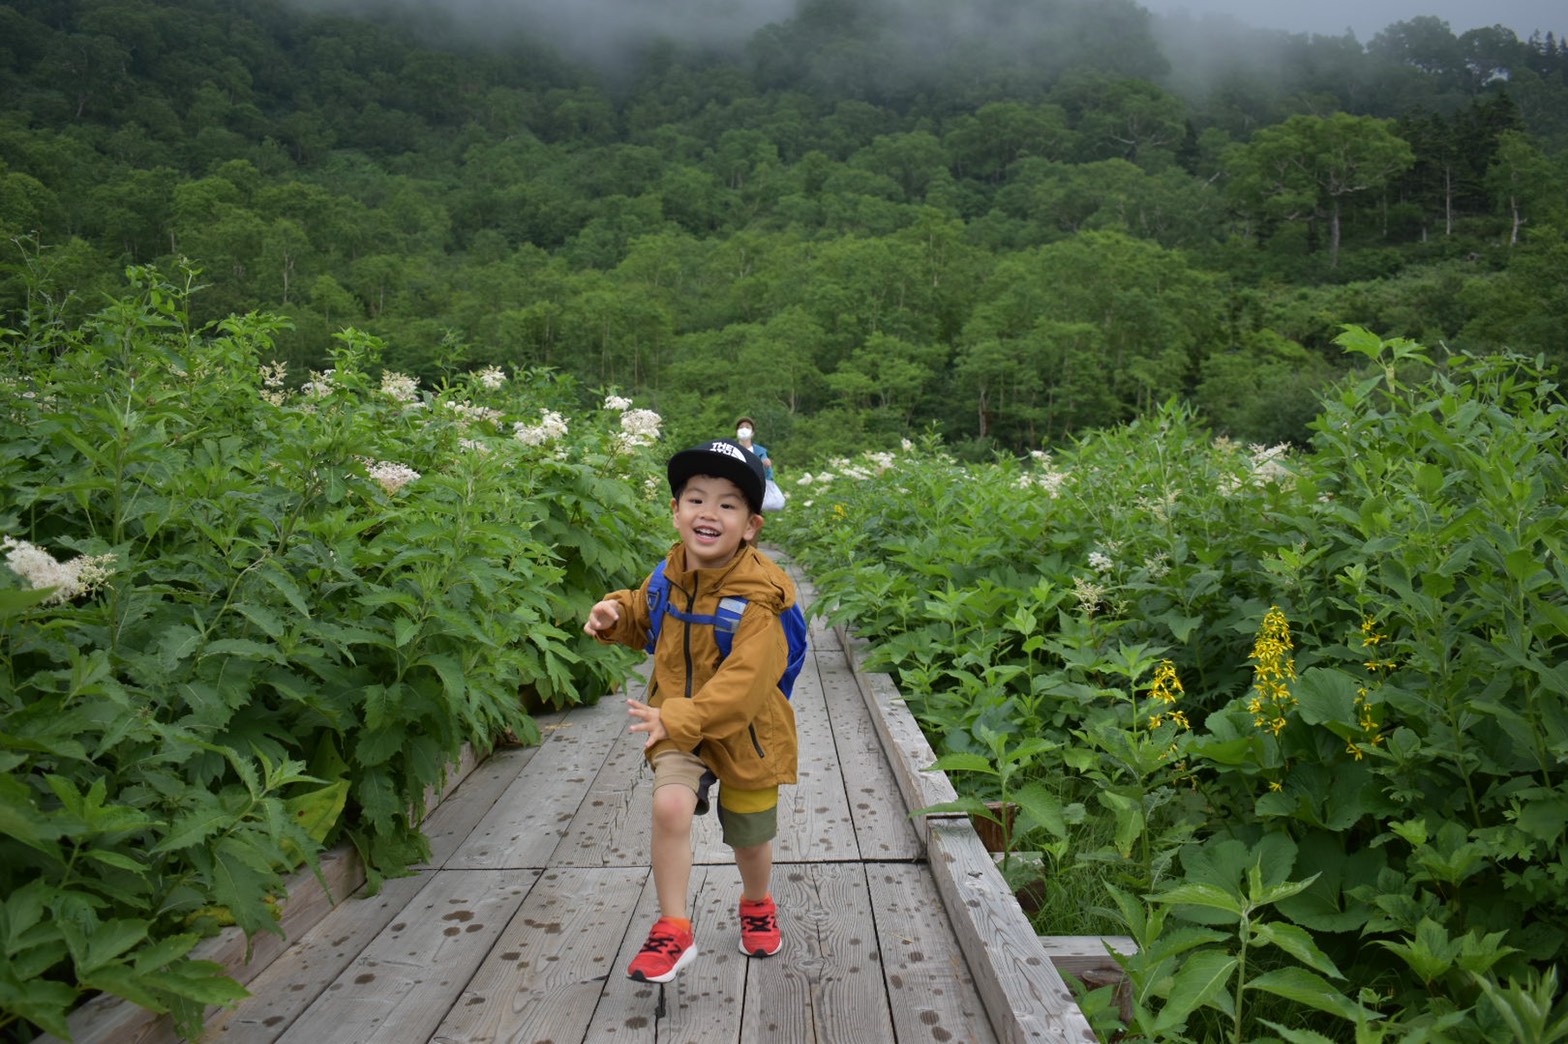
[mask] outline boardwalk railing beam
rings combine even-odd
[[[963,953],[999,1039],[1014,1044],[1043,1041],[1092,1043],[1098,1040],[1072,994],[967,817],[932,813],[915,819],[915,826],[926,846],[931,871]],[[840,625],[837,630],[909,810],[956,800],[957,794],[945,773],[928,769],[937,758],[889,675],[864,671],[865,642]]]

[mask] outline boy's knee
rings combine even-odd
[[[667,826],[678,826],[684,820],[689,821],[693,816],[696,804],[696,795],[686,787],[678,784],[658,787],[653,794],[653,817],[656,825]]]

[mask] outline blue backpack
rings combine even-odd
[[[650,630],[645,652],[654,653],[664,616],[669,615],[690,624],[711,625],[722,658],[730,655],[735,631],[749,600],[738,597],[727,597],[721,600],[716,614],[686,613],[673,605],[669,597],[671,585],[665,574],[665,562],[661,561],[655,569],[649,582],[647,595],[650,620]],[[798,602],[780,614],[788,644],[788,663],[777,686],[787,698],[791,698],[794,683],[803,666],[808,646],[808,626]]]

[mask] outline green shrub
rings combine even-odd
[[[1566,941],[1567,715],[1568,582],[1564,403],[1538,359],[1454,356],[1436,365],[1421,346],[1348,328],[1339,343],[1369,366],[1321,402],[1309,450],[1239,445],[1211,436],[1179,405],[1034,458],[960,466],[931,441],[897,455],[865,456],[804,478],[776,525],[821,590],[823,611],[873,636],[872,663],[890,669],[938,751],[966,799],[994,799],[997,779],[1022,794],[1017,844],[1042,850],[1047,874],[1098,881],[1103,901],[1045,913],[1047,932],[1095,932],[1110,911],[1138,938],[1142,954],[1126,963],[1140,997],[1137,1031],[1154,1039],[1253,1040],[1295,1024],[1312,1008],[1316,1034],[1491,1040],[1519,981],[1540,982]]]
[[[274,929],[284,876],[339,839],[353,841],[376,883],[429,854],[418,825],[427,788],[438,785],[466,742],[487,751],[501,735],[538,739],[527,708],[590,701],[625,674],[629,659],[580,640],[579,622],[592,600],[640,573],[660,550],[650,454],[658,420],[617,399],[579,411],[575,388],[547,373],[473,372],[432,390],[376,369],[380,342],[350,329],[339,336],[332,370],[294,382],[267,358],[278,320],[252,314],[193,330],[185,314],[195,272],[176,287],[151,270],[131,269],[129,290],[75,329],[23,316],[0,358],[0,561],[0,807],[0,1020],[64,1033],[64,1016],[86,990],[108,991],[194,1026],[204,1005],[236,997],[238,986],[188,953],[200,938],[231,922],[251,934]]]

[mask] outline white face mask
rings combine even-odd
[[[753,434],[753,428],[741,426],[737,430],[736,435],[739,440],[748,440],[752,438]]]

